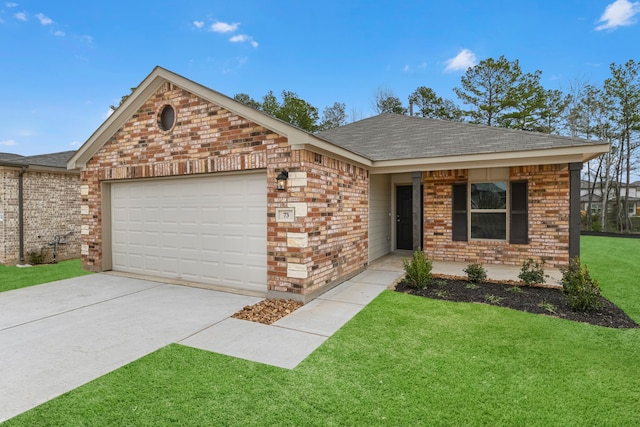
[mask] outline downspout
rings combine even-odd
[[[23,176],[29,166],[22,166],[18,178],[18,211],[19,233],[19,254],[20,264],[24,263],[25,259],[24,254],[24,209],[23,186]]]

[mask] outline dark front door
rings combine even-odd
[[[398,249],[413,250],[413,229],[412,206],[412,195],[413,191],[412,186],[398,186],[396,192],[396,248]]]

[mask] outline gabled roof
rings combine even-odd
[[[393,114],[383,114],[319,133],[318,136],[346,149],[350,150],[375,162],[399,160],[438,158],[450,158],[456,156],[498,155],[502,153],[525,153],[539,157],[544,150],[548,156],[554,154],[553,150],[569,152],[583,152],[581,157],[573,161],[585,161],[607,151],[609,146],[604,142],[517,130]]]
[[[61,152],[29,156],[25,156],[9,153],[0,153],[0,165],[17,167],[26,166],[39,169],[48,168],[53,168],[66,170],[67,163],[74,154],[75,150]]]
[[[337,156],[370,167],[370,162],[365,158],[328,142],[290,124],[261,112],[229,97],[160,67],[156,67],[137,87],[133,92],[93,134],[77,151],[67,164],[68,169],[83,168],[86,164],[99,150],[126,122],[163,83],[169,82],[203,99],[260,125],[280,135],[287,137],[290,145],[296,148],[301,148],[309,146],[320,152],[329,152]]]
[[[69,161],[67,165],[68,169],[81,169],[163,83],[169,82],[201,98],[286,137],[292,149],[308,149],[320,153],[326,153],[367,167],[374,173],[403,172],[411,171],[569,163],[586,161],[608,151],[610,147],[607,143],[492,127],[389,114],[379,115],[314,135],[238,102],[222,94],[160,67],[156,67],[112,115],[102,124]]]

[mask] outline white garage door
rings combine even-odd
[[[111,185],[112,239],[112,269],[118,271],[157,276],[261,292],[266,292],[266,246],[266,178],[264,174],[246,174],[209,177],[115,183]]]

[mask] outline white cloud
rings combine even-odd
[[[54,35],[59,37],[63,37],[65,36],[65,32],[60,30],[57,30],[53,32]]]
[[[231,42],[238,43],[248,42],[253,46],[251,47],[257,48],[258,46],[258,42],[254,41],[252,37],[244,34],[240,34],[230,37],[229,41]]]
[[[200,29],[203,28],[204,24],[206,24],[202,21],[194,21],[193,24],[195,27]]]
[[[214,32],[223,33],[233,32],[237,30],[239,23],[235,23],[231,24],[223,22],[217,22],[213,23],[210,28],[210,31]]]
[[[6,140],[0,141],[0,146],[15,146],[16,144],[15,140],[13,140],[9,139],[11,140]]]
[[[5,6],[9,8],[17,7],[18,5],[17,3],[13,2],[7,2],[6,1]]]
[[[612,4],[607,5],[604,12],[598,21],[598,23],[603,23],[595,28],[596,32],[607,29],[614,29],[620,26],[628,26],[636,23],[634,16],[640,12],[640,2],[631,2],[628,0],[615,0]]]
[[[77,141],[72,141],[70,144],[70,146],[74,147],[78,147],[82,145],[83,144]]]
[[[241,34],[240,35],[236,35],[232,36],[229,40],[232,42],[244,42],[248,40],[249,39],[247,35]]]
[[[54,21],[48,17],[41,13],[38,13],[36,16],[42,25],[48,25],[53,24]]]
[[[14,15],[15,18],[21,21],[25,21],[25,23],[28,19],[27,16],[25,12],[19,12]]]
[[[474,66],[477,62],[477,58],[475,54],[471,51],[467,49],[462,49],[456,56],[445,61],[446,65],[444,71],[447,72],[461,71],[465,71],[469,68]]]
[[[410,68],[409,65],[405,65],[403,69],[404,72],[408,72],[412,70]]]

